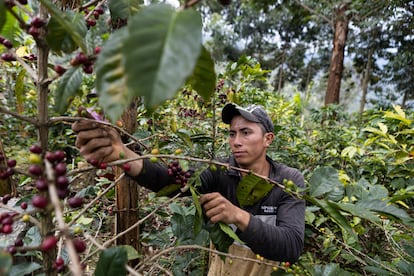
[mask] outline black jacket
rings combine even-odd
[[[305,224],[304,220],[305,212],[305,201],[293,197],[288,194],[275,185],[268,195],[252,206],[242,208],[251,214],[249,225],[245,231],[235,230],[238,236],[253,252],[271,260],[295,262],[299,257],[303,249]],[[218,192],[234,204],[239,207],[241,207],[237,200],[236,189],[241,177],[240,173],[235,170],[220,170],[220,169],[213,171],[208,169],[201,173],[201,179],[202,185],[199,190],[200,193]],[[167,174],[167,168],[160,163],[153,163],[145,159],[143,169],[140,175],[134,178],[139,184],[152,190],[157,191],[175,181]],[[305,187],[303,175],[298,170],[275,162],[269,158],[267,158],[271,166],[269,178],[279,183],[283,183],[284,179],[293,181],[298,187]],[[232,166],[238,166],[232,156],[224,161]]]

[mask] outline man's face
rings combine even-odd
[[[258,123],[252,122],[245,119],[241,116],[235,116],[232,120],[230,126],[229,141],[230,147],[235,158],[240,167],[247,169],[253,169],[253,167],[258,165],[265,160],[266,150],[272,141],[273,139],[273,133],[266,133],[266,135]]]

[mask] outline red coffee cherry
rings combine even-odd
[[[52,249],[56,246],[57,242],[57,238],[54,236],[49,236],[44,239],[41,245],[41,250],[44,251],[48,251]]]
[[[83,202],[83,198],[79,197],[75,197],[77,196],[70,198],[69,198],[67,202],[70,207],[73,208],[77,208],[82,206]]]
[[[42,152],[42,148],[38,145],[32,145],[32,147],[31,145],[29,149],[30,151],[31,152],[37,154],[41,154]]]
[[[43,168],[38,165],[33,164],[31,165],[30,165],[28,170],[31,174],[35,176],[39,176],[43,174]]]
[[[41,195],[34,195],[32,199],[32,205],[37,208],[41,209],[45,208],[48,204],[48,199],[45,197]]]
[[[73,243],[76,251],[78,253],[83,253],[86,249],[86,243],[78,238],[74,238],[76,239],[73,239]]]

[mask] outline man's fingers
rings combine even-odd
[[[71,127],[74,132],[79,132],[88,130],[95,129],[99,127],[99,123],[95,122],[97,121],[89,120],[80,120],[74,123],[73,123]]]

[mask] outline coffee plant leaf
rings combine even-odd
[[[192,186],[190,186],[190,190],[192,197],[192,198],[196,211],[194,223],[194,233],[198,233],[202,228],[203,220],[203,213],[201,205],[199,201],[199,197],[194,187]]]
[[[195,68],[193,74],[190,78],[188,82],[192,87],[192,88],[196,90],[198,94],[202,96],[204,100],[207,100],[213,95],[216,83],[216,76],[214,68],[214,62],[212,58],[210,53],[206,50],[204,46],[203,46]]]
[[[85,24],[84,27],[85,32],[79,32],[79,27],[81,23],[86,24],[81,20],[77,19],[74,21],[71,20],[74,18],[78,18],[78,16],[70,16],[70,13],[61,11],[57,6],[48,0],[39,0],[43,6],[44,5],[51,15],[57,22],[67,33],[73,40],[81,49],[85,53],[87,53],[87,49],[84,40],[87,28]]]
[[[1,31],[6,21],[6,9],[5,0],[0,0],[0,31]]]
[[[181,185],[177,184],[171,184],[164,187],[160,190],[156,192],[157,197],[168,196],[179,190],[181,187]]]
[[[77,67],[72,67],[65,72],[58,81],[57,86],[55,93],[55,109],[58,113],[63,114],[67,109],[70,104],[74,98],[79,92],[79,88],[82,82],[82,72],[80,67],[76,66]]]
[[[124,63],[124,58],[121,52],[123,47],[124,39],[127,35],[126,29],[125,28],[113,33],[103,46],[95,64],[96,72],[96,84],[97,92],[99,95],[99,103],[105,112],[107,118],[112,122],[116,122],[120,117],[132,99],[126,83],[126,77]]]
[[[405,210],[402,209],[390,204],[386,201],[378,199],[372,199],[374,200],[359,201],[359,202],[355,204],[361,208],[365,208],[372,211],[384,216],[385,216],[394,220],[398,220],[406,222],[410,222],[412,219]]]
[[[352,227],[347,219],[343,214],[342,216],[341,210],[335,203],[324,200],[321,200],[311,196],[307,194],[304,194],[302,198],[309,202],[313,205],[320,207],[323,212],[344,231],[348,233],[356,242],[357,238],[357,237]]]
[[[235,241],[236,241],[241,244],[243,244],[245,243],[241,240],[240,239],[230,226],[222,222],[218,222],[218,224],[221,230],[222,231],[226,234],[232,239]]]
[[[19,276],[29,275],[35,271],[43,267],[38,263],[34,262],[25,262],[27,263],[22,263],[14,265],[11,269],[10,271],[10,275]]]
[[[171,218],[171,228],[174,235],[177,239],[175,244],[180,245],[191,244],[194,238],[194,233],[193,229],[194,223],[193,225],[194,219],[194,215],[185,215],[178,213],[174,213]]]
[[[23,109],[25,101],[25,87],[24,89],[26,70],[24,70],[24,69],[19,72],[18,72],[16,80],[15,89],[15,94],[16,100],[17,110],[19,113],[23,112]]]
[[[121,276],[126,275],[126,265],[128,260],[127,251],[124,247],[119,246],[113,247],[103,250],[100,255],[94,274],[96,276],[108,276],[117,275]]]
[[[208,225],[208,230],[210,234],[210,239],[216,249],[221,252],[228,253],[229,247],[233,244],[234,240],[234,239],[224,232],[220,226],[220,222],[212,225]],[[225,256],[220,255],[221,260],[225,260]]]
[[[0,275],[8,275],[13,263],[12,256],[4,251],[0,251]]]
[[[111,20],[124,19],[126,19],[132,16],[137,13],[141,5],[145,4],[143,0],[111,0],[109,1],[108,2],[108,7],[110,11],[111,16]]]
[[[335,190],[335,188],[344,186],[339,180],[339,176],[338,171],[331,167],[323,167],[315,170],[312,175],[309,181],[310,188],[308,193],[313,197],[318,197],[328,193]]]
[[[132,260],[137,259],[143,256],[133,247],[129,245],[120,245],[120,247],[124,248],[126,250],[128,258],[128,260]]]
[[[0,29],[1,35],[9,40],[14,44],[16,43],[16,38],[18,39],[22,32],[22,29],[20,28],[18,20],[6,9],[4,0],[0,0]]]
[[[380,223],[381,221],[379,217],[376,214],[369,210],[365,208],[361,208],[361,207],[355,204],[347,203],[331,203],[331,205],[335,205],[337,208],[347,212],[352,215],[355,216],[369,220],[376,223]]]
[[[176,11],[169,5],[161,4],[159,5],[151,5],[140,10],[128,23],[129,34],[125,41],[125,47],[123,47],[123,54],[125,57],[125,70],[127,77],[127,84],[134,96],[143,96],[145,106],[151,110],[164,102],[168,99],[173,98],[193,71],[201,51],[202,25],[201,17],[199,13],[193,10],[188,10]]]
[[[264,179],[253,174],[249,174],[244,176],[240,182],[237,187],[237,198],[241,206],[250,206],[254,204],[269,193],[273,189],[273,185]]]
[[[70,53],[76,50],[80,45],[75,40],[74,33],[79,34],[83,37],[85,37],[87,33],[87,29],[84,18],[81,14],[69,11],[63,14],[63,19],[56,16],[51,17],[48,23],[48,31],[46,39],[50,48],[57,54],[66,53]],[[72,32],[68,32],[66,24],[62,24],[62,20],[70,22]]]
[[[321,275],[332,276],[339,275],[350,276],[353,274],[341,268],[338,264],[330,263],[326,265],[318,265],[314,266],[314,271],[313,275]]]

